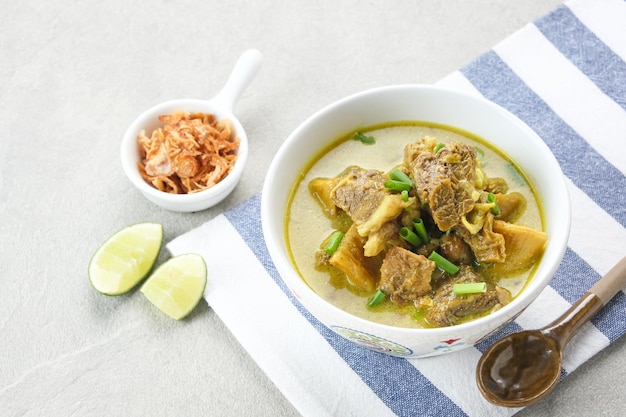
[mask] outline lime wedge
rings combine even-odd
[[[176,256],[170,259],[158,267],[142,286],[140,290],[157,308],[174,319],[179,320],[187,316],[197,305],[203,296],[207,280],[207,269],[204,260],[200,255],[190,253]]]
[[[91,285],[99,292],[108,295],[118,295],[126,293],[136,285],[149,273],[157,259],[163,240],[163,228],[161,224],[153,223],[139,223],[127,227],[117,232],[104,242],[92,257],[88,267],[88,274]]]

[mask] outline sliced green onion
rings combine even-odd
[[[412,186],[412,180],[402,171],[398,169],[394,169],[390,174],[391,179],[385,182],[385,187],[390,190],[393,191],[401,192],[410,190]],[[408,201],[408,193],[406,197],[404,201]]]
[[[435,262],[436,266],[446,272],[452,275],[456,274],[459,270],[459,267],[448,260],[436,252],[434,250],[427,259],[431,260],[431,261]]]
[[[335,253],[339,246],[344,236],[344,233],[338,230],[332,233],[327,242],[324,246],[323,250],[329,255],[333,255]]]
[[[412,181],[408,175],[407,175],[402,171],[398,169],[394,169],[390,174],[391,179],[409,184],[409,185],[412,184]]]
[[[386,188],[392,191],[396,191],[401,192],[405,190],[407,191],[411,189],[411,184],[407,184],[407,183],[395,180],[387,180],[384,185],[385,187]]]
[[[453,291],[455,295],[463,295],[481,293],[485,293],[487,289],[487,284],[484,282],[479,282],[477,283],[457,283],[453,285]]]
[[[433,152],[433,154],[435,154],[444,147],[445,147],[445,144],[443,143],[438,143],[434,149]]]
[[[369,307],[373,307],[379,304],[384,300],[386,296],[384,292],[382,290],[378,289],[374,295],[369,299],[368,304]]]
[[[487,202],[490,203],[494,203],[494,206],[490,209],[492,213],[496,216],[500,214],[500,211],[495,194],[490,192],[487,196]]]
[[[414,218],[413,220],[413,224],[417,234],[424,243],[428,243],[430,240],[430,238],[426,230],[423,220],[420,218]]]
[[[407,227],[402,227],[399,232],[400,237],[402,238],[414,246],[419,246],[423,243],[422,242],[418,235],[416,234],[411,230]]]
[[[370,145],[375,143],[376,142],[374,138],[370,136],[367,136],[360,132],[356,132],[353,139],[361,141],[362,143]]]

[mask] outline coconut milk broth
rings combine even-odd
[[[315,254],[321,243],[333,230],[330,219],[325,215],[319,203],[309,192],[308,183],[316,177],[335,177],[350,165],[387,172],[402,162],[404,146],[424,136],[432,136],[442,143],[458,141],[474,145],[488,177],[503,177],[509,185],[509,192],[518,191],[527,199],[527,207],[524,213],[516,222],[543,231],[541,212],[533,191],[519,169],[501,153],[479,138],[449,127],[415,122],[401,122],[359,130],[375,139],[375,144],[369,145],[353,139],[353,133],[341,138],[331,147],[305,167],[300,178],[292,192],[287,213],[287,241],[294,265],[305,282],[322,298],[353,315],[372,321],[402,327],[423,327],[411,317],[416,308],[410,306],[402,307],[389,304],[388,308],[371,311],[366,307],[368,296],[331,280],[328,273],[317,270],[315,266]],[[499,286],[507,288],[514,297],[521,291],[535,268],[518,276],[504,278],[499,281]]]

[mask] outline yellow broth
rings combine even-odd
[[[432,136],[442,143],[457,141],[475,146],[484,170],[489,177],[500,177],[505,179],[509,186],[509,192],[519,192],[527,199],[526,211],[514,222],[539,230],[543,230],[541,209],[533,189],[522,172],[509,158],[482,139],[463,131],[446,126],[419,122],[396,122],[360,130],[375,139],[375,144],[366,144],[354,139],[354,131],[340,138],[321,154],[314,157],[302,171],[290,195],[286,221],[286,238],[292,261],[303,280],[321,297],[332,304],[356,316],[372,321],[400,327],[425,327],[414,305],[401,306],[388,302],[384,303],[384,307],[368,308],[367,303],[369,294],[349,284],[340,271],[318,270],[315,264],[315,254],[321,243],[334,229],[332,221],[326,216],[320,204],[310,193],[308,185],[311,180],[318,177],[335,177],[351,165],[388,172],[403,161],[404,146],[425,136]],[[531,277],[534,267],[518,275],[499,278],[498,285],[509,290],[514,297],[520,293]]]

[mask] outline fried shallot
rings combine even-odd
[[[137,137],[140,153],[139,170],[145,181],[161,191],[176,194],[194,193],[212,187],[228,175],[234,166],[240,141],[230,120],[225,119],[217,121],[212,114],[179,111],[168,115],[160,115],[159,119],[164,125],[151,133],[149,138],[143,129]]]

